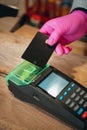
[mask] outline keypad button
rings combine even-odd
[[[77,93],[81,91],[81,88],[80,87],[76,89],[76,91]]]
[[[75,98],[76,94],[77,93],[73,93],[71,96],[71,98]]]
[[[83,89],[80,93],[81,96],[86,93],[85,92]]]
[[[68,93],[65,91],[63,95],[66,96]]]
[[[84,99],[81,99],[79,102],[80,105],[82,105],[84,101]]]
[[[81,115],[83,113],[84,109],[83,108],[79,108],[79,110],[77,112],[78,115]]]
[[[77,105],[72,109],[75,111],[77,111],[79,109],[79,105]]]
[[[86,101],[83,105],[84,108],[87,108],[87,103]]]
[[[71,102],[69,106],[71,108],[75,106],[75,102]]]
[[[76,96],[75,99],[75,101],[79,101],[80,97],[81,96]]]
[[[65,103],[67,106],[71,101],[71,99],[67,99]]]
[[[87,92],[84,96],[85,99],[87,99]]]
[[[70,86],[67,90],[67,91],[71,91],[71,87]]]
[[[72,88],[75,87],[75,83],[72,83],[71,86]]]
[[[59,100],[62,101],[64,97],[62,95],[61,97],[60,95]]]
[[[84,119],[87,119],[87,111],[84,111],[84,112],[81,117]]]

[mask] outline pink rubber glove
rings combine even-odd
[[[82,11],[78,10],[79,11],[75,11],[70,14],[68,14],[68,15],[57,18],[52,19],[45,23],[39,31],[43,33],[43,34],[47,34],[49,36],[49,40],[48,38],[47,42],[49,45],[53,45],[58,42],[58,45],[57,45],[55,50],[58,55],[68,54],[72,49],[71,47],[65,46],[67,45],[74,41],[79,39],[86,34],[87,30],[87,13],[86,13]]]

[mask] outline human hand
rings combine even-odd
[[[71,47],[67,46],[65,45],[67,45],[74,41],[79,39],[86,34],[87,30],[87,14],[85,12],[78,10],[79,11],[75,11],[70,14],[68,14],[68,15],[57,18],[55,18],[51,20],[50,20],[43,25],[39,31],[43,33],[43,34],[47,34],[49,37],[47,41],[48,44],[52,46],[53,45],[57,43],[58,41],[58,45],[57,45],[55,50],[58,55],[68,54],[72,49]]]

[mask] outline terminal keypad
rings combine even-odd
[[[77,115],[81,117],[82,119],[84,114],[85,112],[86,114],[87,112],[87,92],[83,88],[78,86],[74,83],[72,83],[67,87],[66,87],[62,93],[58,96],[58,100],[64,104],[66,106]],[[84,115],[85,119],[87,119],[87,116],[85,113],[85,115],[86,115],[85,117]]]

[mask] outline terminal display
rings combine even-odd
[[[51,72],[44,80],[40,82],[38,86],[44,90],[49,94],[54,97],[55,97],[68,85],[69,81],[68,81],[54,72]]]

